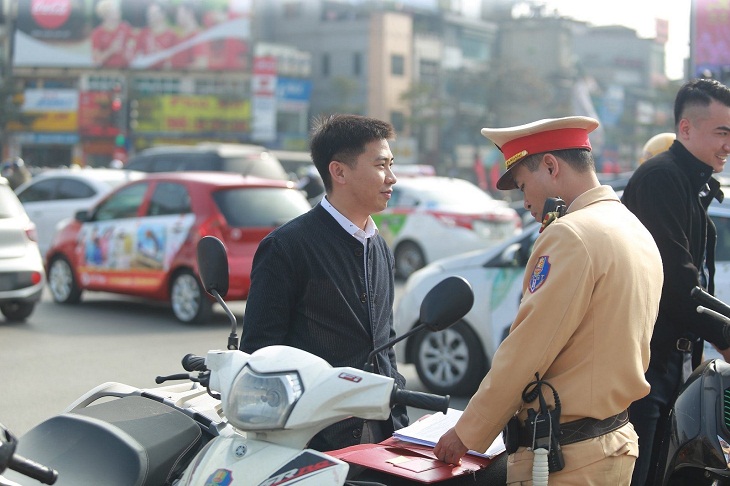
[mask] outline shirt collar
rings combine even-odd
[[[698,192],[703,189],[705,185],[709,182],[713,174],[713,169],[690,153],[679,141],[674,141],[669,150],[675,155],[675,159],[687,174],[692,184],[692,187]]]
[[[367,239],[372,237],[378,234],[378,229],[372,217],[368,216],[365,229],[361,229],[338,211],[328,200],[325,195],[321,201],[321,204],[326,211],[352,236],[363,242]]]

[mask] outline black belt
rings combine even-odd
[[[578,442],[601,436],[618,429],[629,422],[628,409],[618,414],[607,418],[603,420],[599,420],[592,418],[586,418],[560,424],[560,433],[559,442],[561,446]],[[527,429],[524,425],[520,425],[518,433],[519,446],[524,447],[532,447],[533,443],[533,431]]]

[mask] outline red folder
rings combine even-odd
[[[333,451],[326,453],[346,462],[363,466],[389,474],[428,484],[443,481],[474,472],[485,468],[497,458],[492,459],[468,454],[463,457],[460,466],[451,465],[438,460],[433,453],[434,448],[390,438],[380,443],[374,444],[361,444]]]

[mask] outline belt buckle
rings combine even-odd
[[[692,352],[693,344],[691,340],[684,338],[679,338],[676,342],[676,348],[678,351],[690,353]]]

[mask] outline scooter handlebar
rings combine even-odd
[[[57,471],[53,469],[23,457],[17,454],[14,454],[8,463],[8,467],[13,470],[28,477],[35,479],[45,484],[51,485],[55,483],[58,477]]]
[[[428,410],[440,412],[446,414],[449,406],[450,398],[449,394],[444,396],[421,392],[405,390],[395,387],[391,396],[391,407],[398,404]]]
[[[205,364],[205,358],[191,354],[187,354],[182,360],[182,365],[185,370],[189,372],[207,371],[207,368]]]
[[[730,306],[713,296],[699,287],[694,287],[691,291],[691,295],[698,303],[711,310],[730,318]]]

